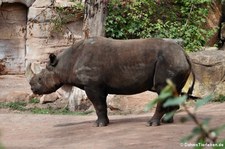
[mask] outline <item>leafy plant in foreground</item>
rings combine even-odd
[[[184,111],[186,112],[188,116],[187,117],[183,117],[182,120],[184,122],[190,119],[196,124],[191,133],[191,134],[181,139],[181,143],[186,143],[192,139],[197,138],[195,142],[196,144],[195,148],[200,149],[201,149],[207,146],[207,144],[212,144],[212,147],[216,149],[223,148],[225,148],[225,139],[221,141],[218,141],[218,137],[225,128],[225,124],[221,126],[219,126],[215,128],[210,128],[209,125],[210,120],[211,119],[207,118],[202,121],[201,121],[197,118],[196,111],[202,106],[212,100],[212,96],[208,96],[200,100],[199,100],[195,103],[194,110],[193,112],[190,111],[185,102],[186,102],[187,97],[186,95],[180,96],[177,95],[176,89],[174,85],[171,81],[167,81],[168,85],[163,89],[158,97],[152,101],[147,105],[145,110],[148,110],[152,108],[159,102],[164,102],[163,106],[166,108],[166,107],[179,105],[183,107]],[[175,114],[175,110],[171,112],[166,114],[164,118],[165,119],[169,119]],[[217,146],[219,144],[222,146]]]

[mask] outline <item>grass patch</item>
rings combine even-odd
[[[0,104],[0,108],[8,108],[12,110],[25,111],[26,111],[26,108],[25,108],[27,104],[25,101],[18,101],[14,102],[6,102],[8,103],[1,102]]]
[[[216,102],[221,102],[219,103],[225,102],[225,95],[220,94],[220,95],[217,96],[211,101]]]
[[[93,112],[94,111],[88,111],[80,112],[76,111],[76,112],[71,111],[70,112],[68,108],[59,109],[55,109],[51,107],[46,108],[42,109],[44,108],[36,108],[38,107],[29,109],[30,112],[34,114],[45,114],[60,115],[87,115]]]
[[[33,98],[29,100],[29,104],[30,103],[36,104],[40,102],[40,100],[36,98]]]
[[[10,102],[6,103],[4,102],[0,102],[0,109],[8,109],[18,111],[25,112],[29,112],[35,114],[44,114],[61,115],[87,115],[93,112],[94,111],[87,111],[81,112],[83,111],[78,111],[72,112],[74,111],[69,111],[68,107],[62,108],[54,108],[50,106],[46,108],[40,108],[35,106],[33,107],[27,108],[27,106],[29,103],[34,105],[39,103],[39,100],[34,98],[35,99],[33,99],[27,103],[28,102],[22,101]]]

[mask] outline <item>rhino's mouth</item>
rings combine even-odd
[[[42,87],[36,87],[38,86],[34,87],[31,85],[31,89],[33,93],[38,95],[49,94],[53,92],[54,92],[64,84],[57,84],[59,85],[54,85],[54,87],[50,88],[46,89],[48,88]]]
[[[32,92],[35,94],[41,95],[40,92],[41,91],[35,88],[31,87]]]

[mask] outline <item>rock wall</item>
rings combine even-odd
[[[21,4],[16,3],[10,4],[6,3],[2,3],[1,7],[0,8],[0,39],[0,74],[6,74],[23,73],[24,71],[25,59],[25,55],[26,33],[26,23],[27,7]]]
[[[82,31],[83,21],[82,19],[68,22],[65,26],[61,31],[54,32],[54,23],[51,21],[59,16],[56,12],[53,6],[63,8],[69,7],[74,4],[69,1],[55,0],[56,1],[50,0],[0,0],[0,41],[0,74],[24,74],[26,63],[37,61],[45,61],[47,58],[49,53],[60,51],[66,48],[72,44],[74,40],[82,38]],[[71,34],[73,36],[71,39]]]
[[[202,97],[206,96],[210,94],[217,94],[217,95],[221,94],[225,95],[225,51],[219,50],[206,50],[204,51],[197,52],[189,54],[192,61],[193,67],[194,72],[196,76],[196,83],[195,83],[193,95],[197,97]]]
[[[57,32],[53,31],[52,29],[54,25],[52,22],[53,19],[57,17],[56,11],[52,10],[52,5],[59,7],[67,7],[71,5],[73,3],[67,2],[56,1],[53,5],[53,0],[36,0],[33,4],[29,9],[28,18],[27,34],[26,49],[26,59],[29,61],[42,61],[48,57],[49,53],[52,53],[64,49],[72,44],[72,40],[69,40],[67,37],[72,34],[76,35],[75,39],[80,39],[82,36],[82,29],[83,21],[82,19],[78,21],[69,23],[64,27],[62,31],[61,30]]]

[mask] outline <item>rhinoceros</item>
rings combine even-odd
[[[31,90],[36,94],[46,94],[54,92],[63,85],[72,85],[84,90],[94,106],[97,115],[96,126],[107,126],[109,123],[107,112],[107,107],[106,98],[108,94],[112,94],[129,95],[139,93],[146,91],[153,91],[159,94],[163,88],[167,85],[166,80],[170,78],[176,86],[177,92],[180,93],[188,77],[192,70],[188,56],[180,46],[174,42],[167,40],[153,38],[149,39],[141,39],[119,40],[111,39],[103,37],[92,37],[90,38],[81,40],[77,42],[69,48],[64,50],[56,56],[54,53],[49,55],[49,62],[45,69],[41,70],[41,72],[30,77],[30,82]],[[168,110],[162,107],[162,103],[157,103],[156,111],[153,116],[147,123],[151,126],[159,126],[163,116]],[[166,122],[173,122],[172,118]]]

